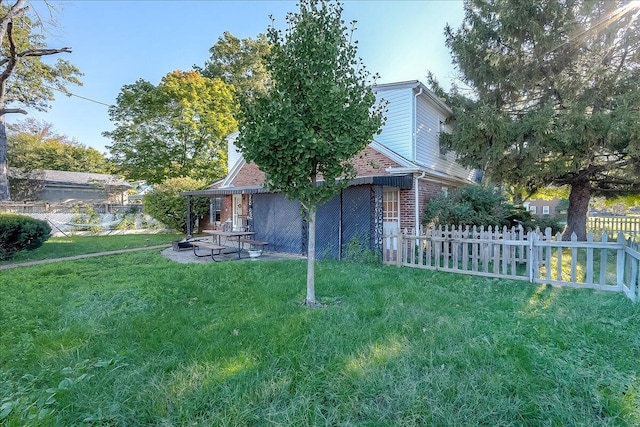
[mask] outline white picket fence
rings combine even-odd
[[[518,228],[462,227],[429,228],[418,236],[406,230],[402,233],[385,235],[383,239],[383,262],[387,264],[452,272],[465,274],[521,280],[537,283],[588,288],[601,290],[623,292],[634,301],[640,299],[640,253],[637,245],[627,240],[621,232],[614,241],[610,242],[607,233],[603,233],[601,241],[594,241],[593,234],[588,234],[586,242],[579,242],[574,234],[571,241],[562,241],[560,234],[552,237],[551,230],[526,232]]]
[[[587,217],[587,229],[592,232],[601,232],[605,231],[610,235],[614,235],[622,233],[627,237],[640,237],[640,217],[628,217]]]

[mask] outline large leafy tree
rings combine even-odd
[[[187,208],[184,197],[180,195],[180,192],[196,190],[200,190],[207,186],[210,182],[203,180],[196,180],[189,177],[180,177],[178,178],[170,178],[160,184],[155,186],[152,191],[144,195],[144,209],[146,214],[161,222],[166,226],[173,229],[179,230],[185,233],[187,232]],[[192,220],[199,219],[203,219],[209,212],[209,202],[208,198],[202,197],[195,197],[192,201],[191,212],[193,213]],[[190,229],[194,230],[194,224],[190,224]]]
[[[517,2],[498,0],[470,0],[465,3],[466,16],[461,27],[455,31],[448,26],[445,30],[447,42],[464,83],[470,87],[472,96],[462,96],[462,90],[455,88],[447,97],[455,112],[453,134],[444,138],[458,154],[460,162],[468,166],[481,167],[491,180],[508,184],[529,195],[545,185],[570,186],[566,239],[574,231],[581,240],[586,236],[586,218],[590,196],[613,197],[640,192],[640,26],[637,2],[598,0],[546,0],[542,2]]]
[[[369,74],[358,57],[356,46],[342,20],[342,6],[338,3],[310,0],[300,2],[300,12],[287,15],[288,29],[284,33],[271,26],[268,31],[271,51],[267,58],[267,68],[271,75],[272,85],[269,91],[245,100],[242,106],[241,132],[237,142],[246,160],[255,162],[266,175],[268,185],[272,190],[284,193],[288,198],[300,201],[308,222],[309,236],[306,304],[315,305],[314,259],[315,255],[315,218],[317,206],[334,196],[355,172],[348,160],[364,149],[381,127],[383,119],[382,107],[375,107],[375,97],[370,86]]]
[[[6,5],[0,0],[0,200],[8,200],[10,196],[8,179],[7,137],[5,115],[12,113],[26,114],[25,107],[43,111],[53,99],[54,90],[65,91],[66,84],[81,84],[78,78],[81,74],[77,68],[65,60],[59,59],[55,64],[48,64],[42,61],[42,57],[62,53],[71,53],[71,49],[67,47],[56,49],[46,48],[44,36],[36,30],[42,26],[37,14],[30,15],[30,10],[25,0],[17,0],[12,4]]]
[[[159,183],[168,178],[190,176],[197,179],[215,180],[226,174],[226,146],[224,138],[238,127],[234,118],[236,107],[233,96],[233,87],[218,79],[206,78],[196,71],[175,71],[165,76],[157,87],[142,79],[122,88],[115,105],[109,108],[110,119],[115,125],[115,130],[103,133],[114,141],[109,147],[112,160],[129,179],[146,181],[150,183]]]
[[[102,153],[95,149],[69,139],[67,136],[56,133],[52,124],[31,119],[9,126],[8,141],[8,156],[11,160],[11,167],[27,170],[47,169],[78,172],[111,173],[113,168]]]
[[[266,91],[269,84],[269,74],[266,67],[265,58],[270,50],[270,44],[265,34],[261,34],[255,39],[250,38],[240,39],[228,32],[224,33],[210,49],[211,56],[201,71],[205,77],[214,78],[219,78],[235,87],[237,98],[249,97]]]

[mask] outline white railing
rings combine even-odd
[[[551,230],[527,232],[517,228],[472,228],[468,227],[432,228],[418,235],[405,231],[399,234],[385,235],[383,239],[383,262],[396,265],[460,273],[465,274],[521,280],[537,283],[588,288],[602,290],[624,292],[634,301],[640,298],[638,249],[620,233],[614,242],[610,242],[606,231],[599,241],[594,241],[593,234],[588,234],[586,242],[579,242],[574,234],[571,241],[562,241],[560,234],[552,237]]]

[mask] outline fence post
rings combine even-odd
[[[537,233],[533,232],[529,232],[528,237],[529,243],[527,247],[528,249],[527,260],[529,275],[529,282],[533,283],[538,274],[539,267],[538,264],[538,253],[536,247],[536,242],[539,238]]]
[[[625,257],[626,252],[625,250],[626,242],[624,237],[624,233],[619,232],[616,241],[619,246],[617,250],[617,262],[616,281],[617,288],[621,290],[623,289],[624,279]]]
[[[397,240],[396,266],[401,268],[402,264],[402,258],[404,250],[403,232],[399,228],[397,238]]]

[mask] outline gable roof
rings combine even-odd
[[[102,183],[107,184],[125,189],[128,188],[133,188],[133,186],[121,177],[115,175],[83,172],[76,172],[52,170],[43,170],[44,174],[44,180],[47,185],[83,186],[94,186],[98,183]],[[15,168],[9,168],[9,175],[11,175],[11,171]]]
[[[388,90],[407,89],[418,89],[429,99],[450,116],[453,116],[453,110],[431,90],[418,80],[412,80],[410,81],[398,82],[394,83],[378,84],[373,86],[372,89],[375,92],[383,92]]]

